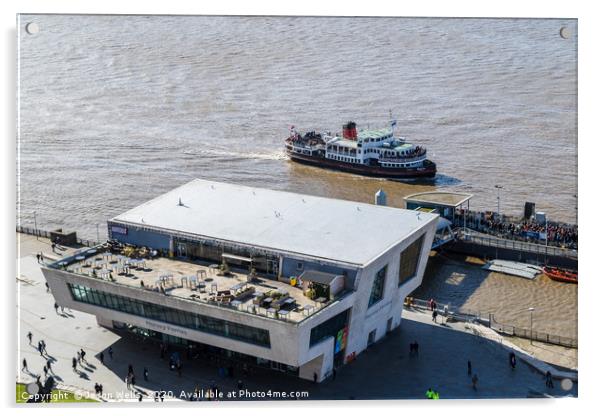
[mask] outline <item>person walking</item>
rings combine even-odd
[[[467,365],[467,371],[468,375],[471,375],[472,373],[472,365],[470,360],[468,360]]]
[[[434,391],[429,387],[425,394],[425,397],[428,399],[433,399],[433,395]]]
[[[27,334],[27,338],[28,338],[30,346],[32,343],[32,338],[33,336],[30,330]]]
[[[38,350],[41,356],[43,356],[43,350],[44,352],[43,345],[42,341],[39,341],[38,344]]]
[[[46,345],[45,341],[43,340],[39,341],[41,342],[42,353],[45,354],[47,354]]]
[[[26,370],[27,371],[28,371],[27,362],[25,358],[24,358],[22,362],[22,371]]]
[[[73,357],[72,360],[72,368],[74,372],[78,371],[76,369],[77,365],[77,361],[75,357]]]
[[[81,364],[81,352],[79,351],[78,350],[76,354],[77,358],[77,363],[80,364]]]
[[[99,355],[99,359],[102,365],[103,363],[104,365],[104,353],[101,351]]]
[[[436,318],[437,320],[437,316],[438,314],[436,310],[433,310],[432,317],[432,321],[436,323],[437,322]]]
[[[551,372],[549,371],[547,371],[545,375],[546,385],[547,388],[553,388],[554,386]]]
[[[43,371],[46,379],[48,376],[48,369],[45,365],[43,368]]]
[[[85,359],[86,352],[83,349],[83,347],[80,352],[81,352],[81,358],[83,362],[87,363],[87,361]]]
[[[53,241],[51,244],[51,249],[53,253],[56,253],[55,249],[56,245]]]
[[[52,371],[51,366],[51,361],[49,358],[46,363],[46,367],[47,367],[49,371]]]
[[[55,301],[54,305],[55,313],[58,314],[58,309],[59,307],[57,303]]]
[[[476,373],[472,376],[472,386],[475,391],[477,390],[477,387],[478,377]]]
[[[148,381],[148,370],[145,366],[143,372],[144,381]]]
[[[112,361],[113,358],[113,351],[112,347],[109,347],[108,352],[109,356]]]
[[[510,352],[509,357],[509,361],[510,367],[514,370],[516,366],[516,356],[514,352]]]
[[[38,265],[40,262],[40,254],[38,253],[36,255]]]
[[[131,376],[131,380],[130,381],[132,389],[134,389],[136,383],[136,379],[134,375],[132,374]]]
[[[45,282],[46,290],[47,294],[48,293],[50,292],[50,288],[47,282]]]

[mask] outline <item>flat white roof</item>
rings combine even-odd
[[[307,256],[360,265],[366,264],[385,251],[431,221],[436,221],[437,215],[383,206],[306,195],[211,181],[196,179],[114,218],[111,220],[149,228],[174,230],[215,239],[241,243],[262,248],[300,254]]]

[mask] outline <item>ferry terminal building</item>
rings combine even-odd
[[[96,315],[98,324],[110,328],[124,328],[171,342],[218,351],[232,358],[246,359],[311,380],[316,376],[320,382],[331,373],[333,368],[344,364],[399,325],[405,297],[420,285],[437,225],[438,215],[388,207],[196,179],[107,221],[109,236],[119,247],[106,243],[45,266],[42,270],[58,305]]]

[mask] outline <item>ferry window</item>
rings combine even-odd
[[[379,301],[383,299],[385,285],[385,281],[387,270],[386,264],[382,269],[378,271],[374,278],[373,284],[370,296],[369,301],[368,307],[370,307]]]
[[[424,235],[413,242],[400,254],[399,275],[399,285],[401,285],[411,278],[416,274],[419,258],[421,253],[422,245],[424,239]]]

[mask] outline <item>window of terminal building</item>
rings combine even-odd
[[[302,262],[297,262],[297,266],[296,267],[297,271],[302,271],[304,267]]]
[[[386,265],[376,273],[373,284],[370,296],[369,301],[368,307],[370,307],[379,301],[383,299],[385,283],[387,271],[387,267]]]
[[[160,305],[142,301],[93,289],[80,285],[68,283],[68,287],[71,293],[73,300],[114,310],[192,329],[249,343],[270,348],[269,331],[263,329],[184,311]]]
[[[344,311],[311,329],[310,337],[310,347],[322,341],[327,338],[332,336],[336,340],[340,332],[347,326],[348,320],[349,309]]]
[[[424,234],[422,236],[410,244],[405,250],[401,252],[400,256],[399,275],[399,285],[401,285],[411,278],[415,276],[422,247],[424,238]]]

